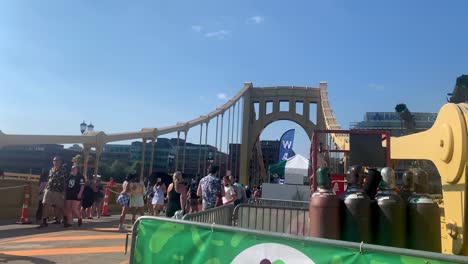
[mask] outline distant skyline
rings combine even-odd
[[[224,103],[237,93],[244,83],[251,81],[255,87],[289,85],[318,87],[320,81],[327,81],[331,105],[339,123],[346,129],[350,122],[361,121],[366,111],[394,111],[395,104],[406,103],[412,112],[437,112],[446,101],[446,94],[452,91],[457,77],[468,72],[467,59],[466,13],[468,2],[460,0],[448,1],[382,1],[362,0],[298,1],[290,2],[265,0],[255,1],[144,1],[132,2],[116,0],[90,1],[36,1],[0,1],[0,131],[9,134],[78,134],[81,121],[92,122],[96,129],[111,133],[137,131],[144,127],[163,127],[186,121],[208,113]],[[260,139],[277,140],[287,129],[296,128],[295,152],[307,155],[309,143],[305,131],[299,126],[289,121],[278,121],[265,128]],[[189,134],[188,141],[198,143],[198,131],[195,127]],[[214,138],[210,137],[209,144],[214,145]]]

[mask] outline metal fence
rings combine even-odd
[[[256,205],[271,206],[289,207],[292,208],[303,208],[308,209],[309,207],[309,201],[304,201],[288,200],[274,199],[258,198],[248,199],[248,204]]]
[[[185,215],[182,220],[205,223],[222,225],[233,226],[232,218],[234,209],[234,204],[225,205],[203,211]]]
[[[235,208],[234,215],[234,225],[238,227],[258,230],[276,232],[301,236],[309,236],[309,210],[304,208],[297,208],[274,206],[255,205],[247,204],[241,204]]]

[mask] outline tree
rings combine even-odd
[[[109,180],[112,175],[112,170],[110,166],[106,163],[101,163],[99,167],[99,169],[98,174],[101,175],[103,181],[109,181]]]
[[[112,164],[110,168],[111,174],[109,177],[112,176],[114,179],[114,181],[121,183],[123,182],[128,172],[126,166],[119,161],[117,160],[115,160]]]
[[[130,172],[133,172],[139,174],[141,170],[141,163],[140,161],[137,161],[133,162],[133,163],[130,168]]]

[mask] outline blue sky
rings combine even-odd
[[[162,127],[191,119],[209,112],[233,95],[249,80],[256,86],[292,85],[317,86],[320,81],[328,81],[330,100],[338,121],[346,128],[350,122],[362,120],[365,111],[392,111],[397,103],[405,102],[413,112],[437,112],[445,101],[445,95],[453,89],[456,77],[468,71],[466,1],[270,1],[104,1],[0,1],[0,129],[5,133],[38,134],[78,134],[81,121],[91,121],[97,129],[110,133],[139,130],[143,127]],[[283,132],[295,126],[288,122],[279,122],[266,128],[262,139],[278,139]],[[298,131],[295,150],[300,153],[308,153],[305,131]],[[189,140],[198,141],[198,132],[189,134]]]

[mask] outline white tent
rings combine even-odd
[[[285,168],[285,183],[288,184],[303,184],[307,182],[308,182],[309,172],[309,160],[302,156],[303,155],[296,154],[296,155],[290,158],[286,161]]]

